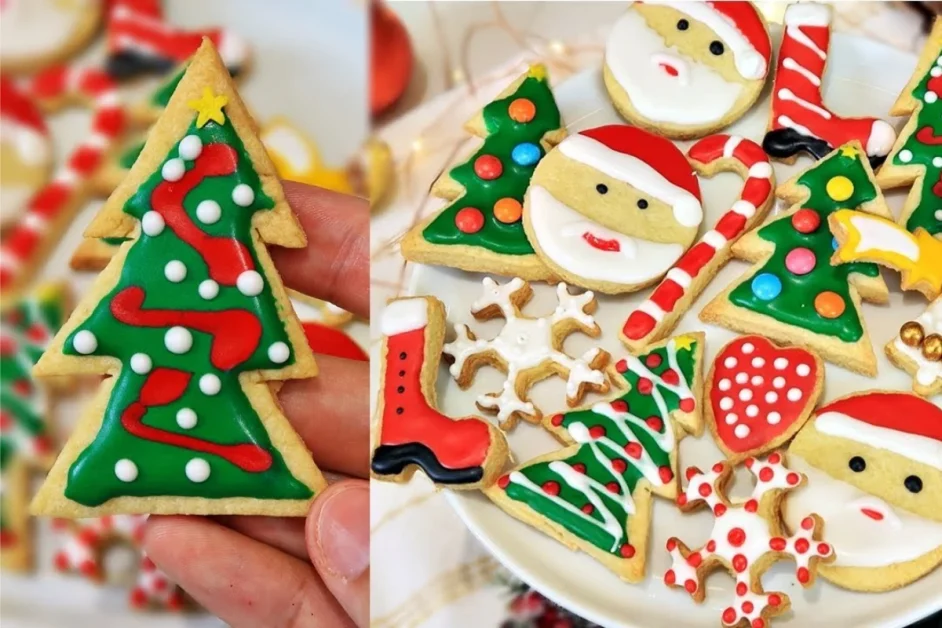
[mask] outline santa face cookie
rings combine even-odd
[[[635,2],[615,24],[607,42],[603,70],[605,85],[616,109],[630,122],[675,139],[689,139],[703,136],[727,126],[741,116],[757,100],[768,75],[771,52],[771,41],[764,19],[750,2]]]
[[[33,101],[11,80],[0,77],[0,161],[3,165],[0,175],[0,227],[5,227],[21,217],[30,198],[48,180],[51,163],[51,151],[49,133],[41,114]]]
[[[788,449],[792,468],[808,477],[807,485],[791,494],[786,503],[785,522],[794,531],[804,513],[814,511],[826,520],[829,541],[833,543],[837,558],[833,564],[821,567],[821,575],[839,586],[860,591],[883,591],[901,587],[927,574],[942,563],[942,445],[942,407],[907,393],[870,391],[843,398],[819,408],[814,419],[801,430]]]
[[[698,180],[682,152],[669,141],[638,128],[621,125],[609,125],[586,130],[568,138],[546,156],[536,169],[525,199],[524,224],[528,238],[540,258],[554,273],[569,283],[610,294],[632,292],[654,283],[676,262],[693,241],[703,217]]]

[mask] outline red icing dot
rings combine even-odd
[[[508,113],[511,119],[519,123],[526,123],[530,121],[535,117],[536,111],[536,106],[530,99],[524,98],[517,98],[511,102],[508,108]]]
[[[692,398],[685,398],[680,401],[679,407],[681,411],[688,413],[693,412],[696,406],[696,401]]]
[[[10,416],[6,411],[0,410],[0,432],[9,429],[12,425],[12,420]]]
[[[506,489],[510,482],[509,475],[504,475],[499,478],[497,483],[499,488]]]
[[[801,527],[806,530],[811,530],[814,526],[815,522],[813,518],[809,516],[803,519],[801,523]]]
[[[698,552],[694,552],[687,557],[686,562],[691,566],[695,568],[699,566],[702,562],[702,557]]]
[[[669,466],[661,466],[658,470],[660,479],[665,484],[673,480],[674,476],[673,472]]]
[[[611,402],[612,409],[616,412],[623,413],[628,412],[629,407],[626,401],[620,399]]]
[[[581,509],[583,513],[588,514],[592,514],[595,510],[594,506],[590,503],[585,503],[587,504],[583,505]]]
[[[32,341],[36,343],[42,343],[47,340],[48,336],[46,328],[42,325],[34,322],[26,332],[26,336]]]
[[[664,575],[664,582],[669,586],[674,585],[676,581],[676,576],[675,572],[670,568]]]
[[[491,180],[496,179],[501,176],[503,168],[501,161],[496,157],[492,155],[481,155],[475,161],[473,166],[475,174],[480,178],[484,180]]]
[[[775,551],[780,552],[784,551],[787,545],[786,539],[779,537],[773,537],[769,543],[771,549]]]
[[[638,380],[637,385],[637,389],[639,393],[644,395],[648,395],[652,392],[653,388],[653,384],[651,380],[642,377]]]
[[[712,488],[709,484],[704,482],[698,488],[699,494],[703,497],[709,497],[712,493]]]
[[[767,461],[771,464],[777,464],[781,462],[781,454],[777,452],[775,452],[768,457]]]
[[[469,234],[476,233],[482,229],[484,225],[484,218],[483,214],[479,209],[472,207],[466,207],[457,212],[455,219],[456,227],[463,233]]]
[[[695,593],[698,587],[696,581],[692,579],[688,579],[685,583],[684,587],[686,591],[691,594]]]
[[[637,460],[641,457],[643,451],[641,445],[636,442],[630,442],[625,446],[625,450],[628,455],[633,458]]]
[[[767,600],[769,605],[775,607],[779,606],[782,602],[782,598],[779,594],[773,593],[768,596]]]
[[[717,503],[714,508],[714,515],[717,517],[723,516],[727,511],[727,506],[721,503]]]
[[[166,589],[167,585],[167,580],[160,578],[162,579],[154,579],[153,584],[154,588],[158,591],[162,591]]]
[[[736,593],[738,596],[742,596],[746,595],[748,591],[748,587],[745,582],[738,582],[736,586]]]
[[[178,611],[182,609],[183,605],[183,599],[182,594],[178,591],[174,591],[168,600],[166,605],[168,609],[174,611]]]
[[[66,571],[69,567],[69,562],[68,558],[64,552],[61,551],[55,554],[54,561],[54,565],[57,570],[62,571]]]
[[[736,554],[732,560],[732,566],[736,572],[741,573],[745,571],[748,567],[748,561],[745,555],[740,554]]]
[[[606,489],[610,492],[616,494],[620,493],[620,488],[618,483],[613,481],[606,484]]]
[[[742,528],[736,527],[730,530],[727,536],[727,540],[732,546],[737,547],[741,546],[746,540],[746,533]]]
[[[757,618],[752,621],[752,628],[764,628],[765,624],[764,620],[760,617],[761,618]]]
[[[731,625],[735,623],[737,619],[738,615],[736,611],[733,607],[729,607],[725,609],[722,615],[722,621],[727,625]]]
[[[712,540],[712,539],[707,542],[706,547],[707,551],[710,552],[714,552],[716,548],[716,544],[715,540]]]
[[[147,602],[147,596],[143,589],[139,587],[135,586],[132,591],[129,598],[130,600],[130,604],[136,608],[141,608],[145,606]]]
[[[751,469],[751,468],[755,462],[755,458],[751,457],[749,457],[744,461],[744,465],[745,465],[747,469]]]
[[[750,499],[744,504],[744,508],[747,512],[754,513],[758,510],[758,501],[754,499]]]
[[[685,474],[686,479],[689,481],[695,476],[701,474],[702,472],[697,466],[691,466],[686,469]]]
[[[636,551],[634,547],[630,544],[626,543],[620,547],[620,553],[622,557],[630,559],[635,555]]]
[[[809,582],[810,578],[810,574],[809,570],[805,567],[799,567],[797,571],[797,579],[801,584],[805,584]]]
[[[8,356],[14,354],[17,350],[17,344],[12,338],[8,337],[0,338],[0,355]]]
[[[618,473],[624,473],[627,468],[627,462],[623,459],[619,458],[612,461],[612,466],[614,470]]]
[[[25,396],[31,393],[32,387],[31,383],[25,379],[19,379],[12,384],[12,388],[17,394]]]
[[[663,422],[660,417],[654,416],[649,416],[645,421],[649,428],[656,432],[660,432],[663,427]]]
[[[589,427],[589,435],[594,439],[599,439],[605,437],[606,433],[605,427],[600,425]]]
[[[84,575],[88,577],[96,580],[99,576],[97,565],[91,560],[84,560],[79,566],[79,571]]]
[[[673,385],[678,385],[680,380],[677,372],[673,369],[669,369],[662,373],[661,376],[662,380],[668,384]]]
[[[792,224],[796,231],[805,234],[813,233],[819,228],[821,221],[819,214],[815,211],[811,209],[804,208],[796,212],[792,217]]]
[[[794,472],[790,472],[786,477],[787,483],[794,486],[799,483],[801,479],[799,474]]]
[[[96,544],[98,541],[98,534],[92,529],[87,528],[80,530],[77,536],[79,541],[82,545],[90,546]]]
[[[831,551],[830,545],[826,543],[819,543],[817,547],[817,553],[821,556],[827,556]]]
[[[681,494],[677,496],[676,501],[677,505],[682,507],[683,506],[687,504],[687,498],[686,494]]]
[[[149,557],[143,557],[139,567],[144,571],[154,571],[157,567]]]
[[[758,475],[759,479],[764,482],[768,482],[772,480],[774,476],[774,470],[770,467],[765,467],[760,470]]]
[[[561,426],[564,418],[564,414],[556,414],[551,417],[551,424],[557,427]]]
[[[33,442],[34,449],[39,453],[48,453],[52,451],[52,445],[50,439],[46,436],[41,435],[35,438]]]
[[[653,369],[658,367],[662,362],[661,355],[654,353],[648,355],[645,359],[645,363],[648,368]]]
[[[750,601],[743,601],[742,608],[744,614],[751,614],[754,610],[754,604]]]
[[[573,470],[579,473],[584,474],[586,473],[586,465],[582,463],[576,463],[572,465]]]
[[[677,539],[674,537],[670,537],[672,538],[669,538],[666,544],[666,548],[669,552],[674,550],[677,546]]]
[[[810,547],[810,542],[806,539],[800,538],[795,541],[795,549],[798,554],[803,554],[807,552]]]
[[[712,471],[715,473],[722,473],[725,467],[725,465],[721,462],[716,462],[712,467]]]
[[[628,369],[627,361],[624,358],[616,363],[616,371],[622,374],[627,373]]]
[[[547,494],[555,496],[559,494],[561,488],[559,483],[554,481],[546,481],[542,486],[542,490]]]

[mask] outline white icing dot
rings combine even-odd
[[[773,391],[768,391],[765,396],[765,401],[770,404],[776,403],[778,399],[778,394]]]
[[[781,417],[780,413],[774,411],[767,414],[767,420],[769,424],[775,425],[781,421]]]
[[[251,187],[246,184],[239,184],[233,189],[232,196],[233,201],[238,205],[243,207],[247,207],[253,203],[255,197],[254,192]]]
[[[199,378],[199,389],[206,395],[211,396],[217,394],[221,388],[221,381],[215,374],[205,374]]]
[[[187,273],[187,269],[184,263],[178,260],[172,260],[165,265],[164,272],[165,277],[170,281],[176,283],[182,282],[186,277]]]
[[[183,354],[189,351],[192,347],[193,338],[191,333],[186,328],[179,326],[173,326],[165,333],[165,344],[167,349],[171,352],[177,354]]]
[[[271,361],[280,364],[286,362],[290,356],[290,350],[287,344],[279,341],[272,344],[268,350],[268,356]]]
[[[755,368],[760,368],[764,366],[765,365],[765,361],[762,357],[757,357],[752,360],[752,366]]]
[[[179,426],[184,429],[191,429],[196,426],[198,419],[197,414],[190,408],[181,408],[176,414],[176,421]]]
[[[809,375],[811,371],[810,366],[806,364],[801,364],[797,366],[796,371],[797,374],[802,377],[805,377]]]
[[[719,381],[718,387],[720,391],[726,391],[730,390],[732,383],[728,378],[724,378]]]
[[[218,283],[211,279],[208,279],[201,282],[198,287],[199,295],[204,299],[209,300],[215,298],[219,292],[219,287]]]
[[[724,421],[725,419],[726,424],[731,425],[735,424],[738,420],[738,416],[734,413],[728,413],[725,418]]]
[[[932,163],[935,168],[942,168],[942,156],[937,156],[933,158]],[[942,72],[942,68],[938,68],[941,70]]]
[[[756,417],[759,412],[758,406],[750,404],[746,409],[746,415],[749,417]]]
[[[778,389],[780,389],[784,387],[786,383],[786,381],[784,377],[776,377],[773,381],[773,386]]]
[[[940,209],[935,211],[934,216],[936,220],[941,221],[942,221],[942,209]]]
[[[152,367],[152,360],[146,353],[136,353],[131,356],[130,364],[132,371],[138,374],[145,374],[151,371]]]
[[[129,459],[125,458],[117,461],[115,465],[115,474],[118,479],[123,482],[133,482],[138,477],[138,469],[135,463]]]
[[[784,370],[788,365],[788,360],[783,357],[779,357],[774,360],[773,365],[775,369],[780,370]]]
[[[904,149],[898,153],[898,158],[901,162],[906,163],[910,162],[912,160],[913,156],[912,152],[908,149]]]
[[[937,66],[932,68],[930,72],[931,76],[936,77],[942,76],[942,67]]]
[[[75,334],[73,338],[73,346],[76,351],[81,354],[86,355],[93,353],[97,348],[98,345],[96,336],[90,331],[86,330],[82,330]]]
[[[214,224],[221,218],[221,207],[218,202],[211,199],[201,201],[197,206],[196,211],[197,218],[204,224]]]
[[[753,344],[751,343],[746,343],[742,345],[742,352],[747,355],[753,353],[755,348]]]
[[[764,382],[764,378],[761,376],[757,375],[752,377],[751,381],[752,385],[757,386],[761,386]]]
[[[787,399],[790,401],[795,402],[801,399],[802,395],[802,391],[797,388],[790,388],[787,393]]]
[[[735,381],[739,384],[744,384],[748,381],[749,377],[746,373],[738,373],[735,378]]]
[[[732,398],[728,397],[723,397],[720,401],[719,405],[720,409],[725,410],[729,410],[733,408],[734,402]]]
[[[240,292],[247,296],[255,296],[261,293],[264,286],[264,282],[260,274],[252,269],[241,273],[237,278],[237,286]]]
[[[183,176],[185,172],[185,164],[183,160],[178,158],[174,158],[167,161],[163,166],[161,170],[162,178],[167,181],[174,182],[179,181]]]
[[[210,475],[210,467],[207,461],[201,458],[193,458],[187,462],[185,469],[185,473],[188,479],[192,481],[192,482],[201,483],[207,480]]]
[[[750,401],[754,395],[750,389],[744,389],[740,391],[739,396],[740,400],[745,401]]]
[[[935,103],[938,99],[938,95],[934,92],[928,90],[924,97],[925,102],[930,104]]]
[[[731,369],[736,367],[738,363],[737,359],[731,356],[726,358],[724,362],[724,366]]]
[[[165,229],[165,222],[162,216],[157,211],[149,210],[143,216],[141,222],[143,232],[149,236],[157,236]]]
[[[188,135],[181,140],[179,147],[179,154],[182,159],[193,160],[199,156],[202,150],[202,142],[198,135]]]
[[[745,438],[749,435],[750,431],[749,427],[744,424],[740,424],[735,427],[734,432],[735,436],[741,439]]]

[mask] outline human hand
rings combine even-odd
[[[307,518],[150,516],[143,547],[152,560],[200,604],[233,627],[368,626],[369,617],[369,427],[368,406],[369,372],[367,363],[318,355],[319,376],[313,379],[286,382],[277,395],[285,413],[322,469],[354,477],[331,485],[315,499]],[[369,313],[369,207],[366,201],[301,184],[285,182],[285,193],[307,235],[309,245],[303,249],[270,248],[271,256],[286,286],[333,303],[366,319]]]

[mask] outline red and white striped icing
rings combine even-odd
[[[54,226],[57,220],[64,219],[63,212],[73,209],[91,190],[91,179],[125,130],[126,116],[116,83],[101,69],[66,66],[58,66],[42,72],[25,83],[22,88],[39,103],[55,101],[65,98],[80,97],[93,102],[94,111],[90,130],[86,138],[57,170],[52,180],[35,195],[29,203],[22,218],[4,237],[0,246],[0,292],[6,292],[28,280],[27,274],[35,268],[37,258],[60,233]]]
[[[107,545],[117,539],[123,540],[140,551],[140,561],[135,585],[131,591],[129,601],[132,606],[139,608],[156,606],[178,611],[183,605],[182,591],[162,573],[140,548],[145,525],[148,515],[112,515],[98,518],[79,519],[74,522],[55,520],[54,527],[66,538],[54,557],[54,564],[57,570],[65,572],[79,572],[95,581],[105,579],[102,571],[103,553]]]
[[[748,169],[748,175],[739,198],[723,216],[678,261],[667,273],[665,278],[654,290],[648,299],[629,315],[623,327],[623,334],[629,341],[654,340],[670,331],[666,326],[667,315],[674,311],[678,302],[686,296],[697,297],[690,289],[693,282],[705,269],[726,262],[726,256],[718,255],[727,251],[731,245],[756,222],[757,211],[767,203],[775,188],[774,175],[768,157],[759,145],[748,139],[732,135],[718,134],[701,139],[688,151],[688,159],[707,165],[727,161],[730,165],[737,162]]]

